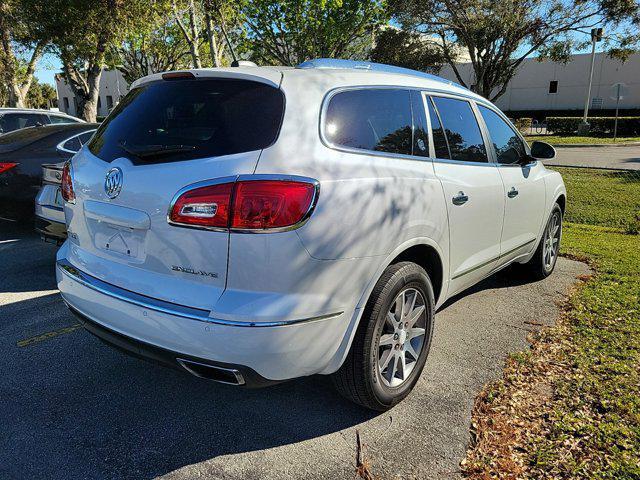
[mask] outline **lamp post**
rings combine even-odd
[[[584,135],[589,132],[588,114],[594,67],[596,43],[602,40],[603,32],[603,28],[591,28],[591,35],[592,47],[591,56],[590,69],[588,86],[583,115],[583,120],[578,129],[578,134]]]

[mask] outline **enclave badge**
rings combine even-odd
[[[196,270],[192,268],[173,265],[170,268],[174,271],[196,275],[205,276],[214,278],[218,278],[217,273],[213,272],[209,272],[200,270]]]
[[[123,180],[123,174],[121,168],[115,167],[109,170],[105,178],[104,187],[105,192],[110,199],[116,198],[119,194],[122,188]]]

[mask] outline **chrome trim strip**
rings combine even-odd
[[[240,386],[246,383],[243,376],[240,371],[236,369],[232,369],[220,367],[193,361],[181,358],[176,358],[176,361],[186,370],[193,375],[197,377],[206,379],[214,381],[218,383]],[[193,369],[189,368],[188,364],[192,364],[199,365],[212,369],[217,370],[228,372],[235,376],[236,380],[236,383],[210,379],[199,374]]]
[[[320,184],[318,180],[309,177],[293,175],[279,174],[244,174],[240,175],[224,177],[202,181],[188,185],[182,188],[175,194],[170,203],[167,213],[167,221],[170,225],[193,229],[223,232],[250,234],[256,233],[265,234],[285,232],[291,231],[300,228],[308,221],[316,206],[320,192]],[[211,227],[186,224],[179,222],[175,222],[170,219],[170,215],[173,208],[179,197],[186,192],[193,189],[227,183],[234,183],[238,181],[258,181],[260,180],[268,180],[295,181],[309,183],[314,186],[314,195],[310,204],[309,208],[300,221],[295,224],[284,227],[265,229],[240,229],[221,227]]]
[[[44,204],[39,204],[40,207],[60,212],[64,212],[64,208],[62,207]],[[57,222],[60,223],[62,222]]]
[[[79,151],[74,151],[64,148],[63,145],[67,142],[86,133],[90,132],[94,132],[98,129],[93,128],[95,129],[90,129],[79,133],[67,138],[61,142],[56,146],[56,150],[62,152],[73,154],[79,153],[77,152]],[[81,149],[83,145],[85,144],[81,144]]]
[[[499,260],[524,247],[536,241],[535,237],[534,239],[528,241],[512,249],[486,261],[479,265],[475,266],[460,273],[452,277],[452,281],[453,280],[477,270],[486,266],[495,261]]]
[[[98,292],[111,297],[143,308],[178,317],[219,325],[235,327],[281,327],[329,319],[343,315],[343,311],[318,316],[289,320],[256,322],[228,320],[209,317],[210,311],[164,301],[136,293],[105,282],[78,269],[65,259],[56,261],[57,267],[66,275],[84,286]]]

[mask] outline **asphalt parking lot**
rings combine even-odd
[[[17,479],[207,478],[252,479],[301,478],[309,479],[354,478],[356,428],[362,433],[366,458],[378,478],[455,478],[467,445],[471,409],[474,397],[484,383],[498,376],[506,353],[526,347],[527,332],[554,321],[558,312],[557,303],[586,269],[586,265],[561,258],[553,276],[544,281],[529,284],[512,271],[501,273],[452,301],[437,314],[433,347],[424,372],[414,392],[401,404],[383,415],[365,411],[336,396],[325,378],[313,377],[258,390],[247,390],[212,383],[121,355],[80,329],[63,304],[56,291],[54,271],[55,246],[41,242],[37,235],[0,224],[0,416],[0,478]]]
[[[557,148],[557,157],[547,162],[543,162],[550,165],[567,166],[577,166],[607,168],[613,168],[631,170],[640,170],[640,146],[618,146],[596,147],[562,147]]]

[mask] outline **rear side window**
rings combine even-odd
[[[160,81],[144,85],[129,92],[98,129],[89,145],[90,152],[108,162],[123,156],[129,159],[135,164],[142,164],[177,161],[226,155],[263,149],[275,142],[280,128],[284,111],[284,95],[279,89],[259,82],[234,79],[183,79],[174,81]]]
[[[80,122],[76,119],[69,117],[59,116],[53,115],[49,115],[50,122],[53,124],[63,124],[74,123],[78,123]]]
[[[518,134],[494,111],[484,106],[478,106],[489,132],[495,151],[498,163],[507,164],[511,164],[516,163],[525,156],[526,152],[523,142]]]
[[[86,144],[91,138],[93,135],[95,131],[96,130],[90,130],[79,135],[78,137],[82,145]]]
[[[79,136],[75,136],[67,140],[62,146],[62,148],[70,152],[75,152],[79,151],[82,145],[80,141]]]
[[[445,97],[432,97],[443,127],[448,144],[451,157],[452,160],[466,161],[471,162],[488,162],[486,150],[482,136],[481,131],[469,102],[461,100]]]
[[[46,116],[40,114],[18,113],[8,113],[0,118],[0,132],[8,132],[28,127],[32,127],[38,125],[43,125],[48,123]]]
[[[412,155],[412,123],[411,94],[410,90],[390,89],[354,89],[340,92],[331,97],[326,112],[324,120],[324,130],[326,138],[334,145],[356,149]]]

